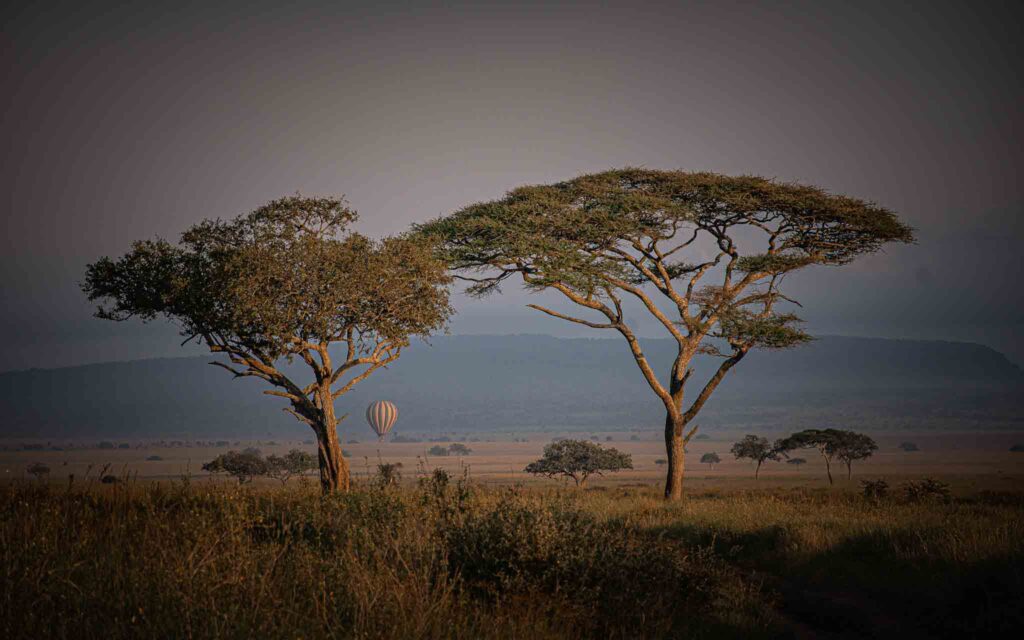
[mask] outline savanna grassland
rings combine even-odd
[[[0,485],[0,634],[4,637],[556,638],[777,637],[1002,637],[1024,624],[1024,494],[991,481],[989,489],[961,483],[948,495],[906,495],[897,481],[883,498],[864,498],[852,483],[831,488],[769,483],[744,487],[692,487],[683,503],[665,504],[655,484],[600,484],[584,492],[554,485],[496,486],[423,468],[396,487],[366,479],[350,494],[321,497],[308,480],[278,488],[182,479],[103,485],[90,478],[69,482],[12,481]]]

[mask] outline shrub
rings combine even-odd
[[[217,457],[210,462],[203,465],[202,469],[211,473],[225,473],[237,479],[240,485],[250,482],[256,477],[266,475],[269,470],[268,462],[262,458],[258,450],[250,448],[241,453],[230,451]]]
[[[121,482],[121,480],[119,477],[112,475],[108,474],[101,477],[101,483],[106,484],[117,484]]]
[[[869,499],[878,500],[887,497],[889,488],[888,482],[882,478],[877,480],[865,480],[861,481],[862,493],[863,497]]]
[[[439,445],[435,445],[428,450],[428,454],[432,456],[442,457],[447,456],[449,452],[448,448]]]
[[[163,459],[161,456],[157,455],[151,455],[146,458],[147,461],[162,461]]]
[[[49,475],[50,471],[50,467],[46,464],[41,462],[35,462],[27,465],[26,471],[40,480]]]
[[[668,461],[666,460],[668,459],[660,458],[655,460],[655,464],[658,465],[666,465]]]
[[[461,456],[466,456],[471,454],[472,450],[465,445],[460,443],[452,443],[448,448],[448,455]]]
[[[1012,452],[1024,452],[1024,444],[1020,443],[1018,443],[1010,447],[1009,451]]]
[[[573,637],[687,637],[690,625],[708,624],[715,605],[715,593],[727,573],[710,554],[695,553],[677,543],[652,538],[636,527],[605,523],[563,501],[540,502],[510,489],[491,507],[476,505],[459,517],[441,522],[451,575],[460,577],[474,595],[500,603],[541,595],[553,614],[563,616],[572,611],[587,612],[577,618]]]
[[[377,479],[380,485],[384,487],[392,486],[398,484],[401,478],[401,473],[402,463],[384,463],[382,462],[377,465]]]
[[[910,481],[903,484],[902,488],[905,498],[910,502],[917,502],[933,500],[942,501],[948,501],[950,498],[950,490],[948,484],[937,480],[933,478],[925,478],[919,481]]]
[[[919,451],[919,446],[912,442],[903,442],[897,447],[905,452],[915,452]]]

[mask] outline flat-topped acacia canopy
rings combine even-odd
[[[616,330],[624,336],[644,377],[666,407],[666,446],[670,458],[666,497],[681,497],[684,446],[697,428],[684,431],[729,370],[752,348],[787,348],[809,339],[797,326],[797,316],[776,310],[778,303],[794,302],[779,289],[787,274],[810,265],[841,265],[892,242],[912,242],[912,231],[889,210],[862,200],[829,193],[819,188],[756,177],[629,168],[582,176],[556,184],[519,187],[498,200],[474,204],[417,228],[418,232],[432,237],[452,269],[471,282],[468,292],[479,296],[494,292],[505,279],[518,274],[529,289],[558,291],[574,303],[598,314],[587,319],[537,305],[528,305],[554,317],[594,328]],[[666,384],[653,372],[623,312],[622,296],[634,297],[678,342],[678,352]],[[725,358],[686,410],[683,406],[685,385],[691,373],[689,364],[697,352]]]

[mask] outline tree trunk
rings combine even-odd
[[[685,466],[683,435],[684,424],[681,416],[674,415],[667,411],[665,426],[665,440],[668,465],[668,470],[664,494],[667,501],[676,501],[681,499],[683,494],[683,482]]]
[[[759,470],[762,463],[759,459],[756,464],[755,473],[755,480],[757,480],[759,476]]]
[[[852,477],[852,466],[851,462],[847,461],[846,464],[848,471],[848,479],[849,481]]]
[[[335,428],[328,428],[323,425],[317,434],[318,444],[318,454],[320,481],[322,492],[326,494],[338,491],[346,492],[350,489],[349,469],[348,464],[342,455]]]
[[[321,488],[324,495],[336,491],[347,492],[350,488],[350,475],[348,462],[344,459],[337,434],[337,427],[338,421],[335,416],[333,398],[329,386],[321,387],[318,393],[318,406],[321,419],[315,428],[318,440],[318,452]]]
[[[826,465],[827,474],[830,486],[834,484],[833,479],[831,472],[830,465],[830,459],[826,457],[825,459]]]

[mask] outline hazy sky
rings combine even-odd
[[[283,194],[345,194],[362,216],[358,229],[373,236],[392,233],[474,201],[498,197],[511,187],[626,165],[758,174],[812,183],[892,207],[917,229],[919,245],[895,248],[842,269],[821,269],[793,284],[813,333],[954,339],[985,343],[1024,363],[1024,288],[1019,284],[1024,240],[1022,170],[1022,48],[1014,2],[645,3],[294,3],[285,9],[253,1],[211,10],[206,3],[138,3],[134,6],[37,2],[8,10],[3,19],[3,211],[0,370],[183,353],[172,329],[96,321],[76,285],[87,261],[125,251],[131,241],[156,235],[171,238],[200,218],[235,216]],[[573,327],[522,308],[526,297],[513,290],[483,302],[460,300],[453,333],[544,333],[580,335]]]

